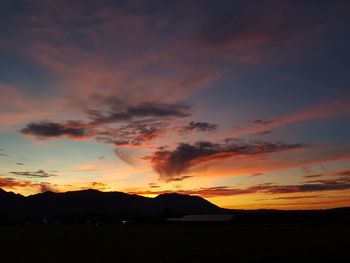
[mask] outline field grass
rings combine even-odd
[[[0,227],[0,261],[6,263],[15,262],[142,262],[217,262],[221,260],[228,262],[293,262],[304,260],[311,262],[350,262],[348,250],[350,246],[350,225],[263,225],[257,226],[201,225],[112,225],[108,226],[32,226]],[[349,258],[340,260],[343,256]]]

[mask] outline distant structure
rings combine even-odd
[[[205,214],[201,215],[188,215],[184,216],[181,218],[168,218],[167,221],[170,222],[229,222],[233,221],[234,217],[234,215],[228,214]]]

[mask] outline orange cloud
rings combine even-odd
[[[183,190],[179,189],[175,192],[177,192],[182,194],[197,195],[208,198],[209,197],[228,196],[258,194],[256,193],[271,195],[269,196],[284,194],[307,193],[319,193],[329,191],[350,191],[350,178],[334,178],[336,179],[320,180],[314,180],[303,182],[299,184],[290,185],[290,184],[285,185],[268,183],[254,185],[249,187],[244,188],[240,188],[227,186],[205,187],[197,189]],[[171,193],[175,191],[171,190],[149,190],[132,192],[134,193],[144,195],[154,195],[158,194]],[[292,195],[289,199],[293,199]],[[274,196],[269,198],[275,198]],[[280,199],[280,197],[275,197]]]
[[[0,178],[0,188],[2,188],[6,190],[14,190],[19,191],[17,190],[21,189],[20,192],[27,191],[23,189],[28,187],[29,191],[39,192],[37,191],[42,192],[46,191],[52,187],[49,183],[36,183],[29,181],[20,181],[13,178]]]

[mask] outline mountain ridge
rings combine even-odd
[[[229,209],[221,208],[201,197],[192,195],[187,195],[176,193],[171,193],[161,194],[153,198],[121,192],[103,192],[95,189],[91,189],[63,192],[53,192],[49,191],[41,193],[25,196],[6,191],[0,188],[0,222],[49,218],[53,219],[62,218],[68,218],[72,219],[81,218],[89,219],[94,218],[103,221],[107,218],[114,222],[126,219],[151,221],[164,220],[171,217],[180,217],[191,214],[205,215],[210,214],[233,214],[235,217],[235,222],[254,223],[294,223],[327,222],[350,222],[350,207],[346,207],[318,210],[281,210],[267,209],[249,210]]]
[[[153,198],[119,192],[104,192],[93,189],[87,189],[78,191],[71,191],[60,193],[51,192],[49,191],[27,196],[17,195],[11,192],[7,192],[3,190],[0,193],[0,214],[12,217],[40,217],[44,216],[51,217],[66,215],[93,214],[105,214],[123,217],[155,217],[182,216],[188,214],[207,214],[224,213],[226,210],[219,207],[200,197],[187,195],[176,194],[163,194]]]

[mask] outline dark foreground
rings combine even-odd
[[[349,250],[350,246],[350,225],[251,225],[247,226],[223,225],[120,225],[98,226],[43,226],[22,226],[0,227],[1,262],[141,262],[217,262],[221,260],[228,262],[301,262],[307,261],[312,262],[350,262]]]

